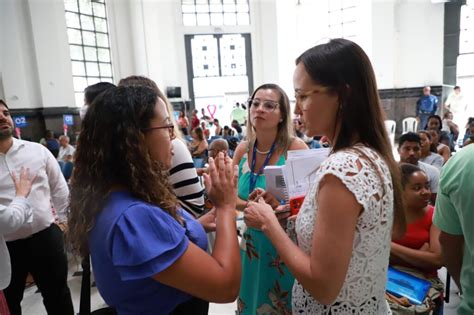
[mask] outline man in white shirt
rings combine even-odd
[[[10,282],[11,274],[10,256],[2,233],[9,233],[14,231],[24,224],[32,221],[32,214],[31,209],[26,199],[31,189],[32,183],[35,180],[29,176],[28,171],[30,170],[22,168],[18,179],[15,174],[11,174],[16,187],[16,195],[12,202],[8,206],[0,205],[0,314],[9,313],[8,306],[2,290],[8,286]]]
[[[71,145],[69,143],[70,140],[68,136],[63,135],[59,137],[59,139],[60,147],[58,155],[58,161],[68,162],[72,161],[75,150],[75,148]]]
[[[464,131],[468,116],[467,109],[467,104],[462,93],[461,94],[461,89],[459,86],[455,86],[452,93],[447,97],[445,104],[445,109],[450,111],[453,115],[453,122],[459,126],[461,132],[463,129]]]
[[[400,162],[412,164],[418,167],[425,172],[428,178],[432,195],[431,200],[432,204],[436,203],[435,202],[438,190],[440,173],[437,168],[426,163],[419,161],[421,157],[421,140],[418,134],[411,132],[409,132],[404,134],[400,137],[399,142],[398,152],[400,156]]]
[[[52,154],[43,146],[36,143],[14,139],[13,134],[14,125],[8,108],[5,102],[0,100],[0,205],[8,207],[15,197],[15,185],[9,173],[14,172],[19,173],[22,167],[29,168],[32,175],[36,173],[36,178],[27,200],[31,207],[33,214],[33,222],[23,224],[18,230],[4,235],[7,245],[11,260],[12,272],[11,282],[4,292],[12,315],[21,314],[21,304],[27,274],[31,273],[43,297],[43,302],[48,314],[56,314],[73,315],[74,311],[71,297],[67,282],[67,259],[64,248],[63,234],[59,226],[55,224],[52,207],[56,209],[59,219],[60,225],[65,226],[69,191],[65,180],[61,173],[58,163]]]

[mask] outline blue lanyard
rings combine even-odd
[[[255,188],[258,176],[261,174],[264,168],[268,163],[273,153],[275,147],[275,143],[274,141],[269,151],[264,162],[260,168],[257,173],[254,172],[256,163],[256,155],[257,141],[255,141],[253,149],[253,152],[251,166],[249,184],[249,195],[252,193]]]

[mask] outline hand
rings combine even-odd
[[[429,243],[427,243],[425,242],[419,250],[422,251],[429,251],[430,247]]]
[[[276,198],[270,193],[260,188],[257,188],[249,195],[248,200],[258,202],[259,199],[262,198],[264,199],[266,203],[270,205],[273,209],[276,209],[280,204]]]
[[[269,227],[273,224],[279,224],[276,216],[271,206],[266,203],[261,197],[258,202],[249,202],[247,206],[244,210],[244,220],[247,226],[261,230]]]
[[[281,226],[285,229],[287,225],[287,223],[290,218],[290,216],[295,218],[296,220],[296,214],[295,216],[291,216],[291,213],[289,204],[283,204],[285,205],[280,205],[274,209],[275,214]]]
[[[259,188],[255,188],[252,193],[248,196],[248,201],[258,201],[258,200],[263,193],[266,192],[263,189]]]
[[[209,161],[209,174],[203,174],[205,187],[209,198],[216,208],[231,208],[233,212],[236,208],[237,192],[238,167],[232,165],[230,158],[222,153],[219,153],[216,159],[210,158]]]
[[[67,228],[68,228],[66,223],[64,222],[58,222],[56,223],[57,225],[63,233],[66,233],[67,232]]]
[[[198,220],[201,224],[206,232],[212,232],[216,230],[216,210],[214,207],[213,209],[200,217],[199,218]]]
[[[15,185],[16,191],[16,196],[20,197],[24,197],[26,198],[29,194],[31,190],[32,184],[36,178],[36,175],[32,176],[29,175],[29,168],[26,168],[26,170],[23,166],[20,171],[20,175],[18,179],[16,177],[15,172],[12,172],[11,175],[13,181]]]

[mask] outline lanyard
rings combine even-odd
[[[260,168],[257,173],[255,173],[256,157],[256,155],[257,141],[255,141],[253,149],[253,152],[251,166],[249,184],[249,194],[251,194],[255,188],[258,176],[261,174],[264,168],[268,163],[273,153],[275,147],[275,143],[274,141],[269,151],[264,162]]]

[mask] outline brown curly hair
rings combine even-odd
[[[160,163],[152,159],[145,143],[145,136],[141,129],[149,127],[151,119],[155,116],[155,108],[158,97],[156,91],[146,87],[118,87],[109,89],[99,96],[88,109],[88,113],[82,123],[82,130],[79,138],[75,155],[75,166],[71,182],[70,211],[68,218],[68,227],[67,238],[74,248],[85,258],[88,254],[88,233],[93,228],[96,216],[101,212],[111,191],[116,188],[128,190],[133,196],[146,202],[160,207],[180,222],[182,222],[176,210],[177,201],[168,184],[168,177],[165,169]]]

